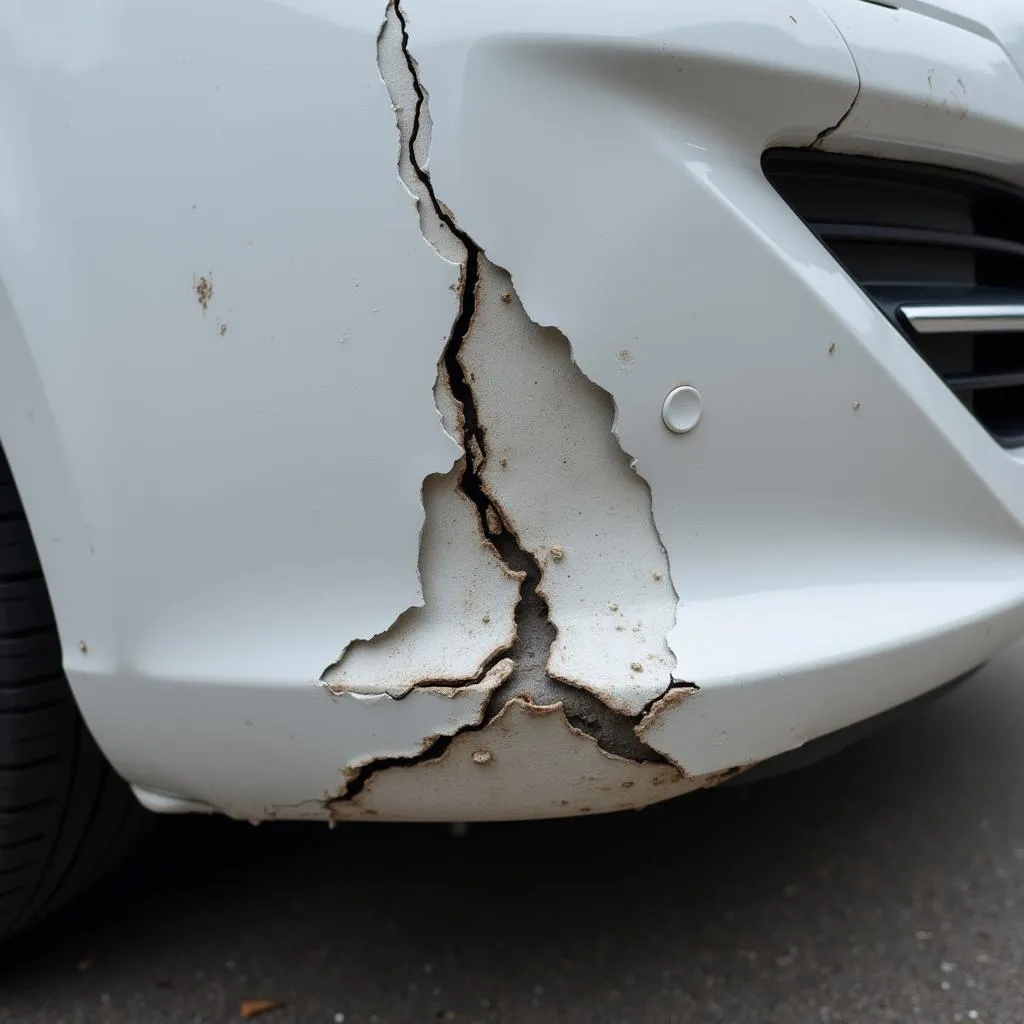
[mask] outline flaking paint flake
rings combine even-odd
[[[333,691],[365,694],[382,693],[401,698],[414,687],[432,682],[451,683],[475,679],[497,652],[511,648],[515,635],[514,614],[522,575],[507,568],[481,532],[476,509],[457,486],[462,466],[460,462],[448,475],[429,477],[424,487],[425,523],[421,538],[420,571],[425,605],[407,610],[387,631],[368,641],[356,641],[350,645],[338,663],[325,672],[324,681]]]
[[[475,318],[460,348],[460,359],[473,384],[478,417],[486,427],[488,455],[480,470],[482,484],[523,547],[530,551],[543,569],[538,592],[547,602],[557,633],[547,665],[551,676],[589,691],[624,715],[636,715],[667,690],[675,663],[664,639],[674,623],[676,604],[667,559],[652,521],[650,491],[613,435],[614,409],[610,396],[587,379],[573,362],[568,340],[557,330],[536,325],[523,310],[508,274],[480,255]]]
[[[349,714],[360,717],[367,727],[367,735],[376,745],[373,752],[348,759],[340,768],[343,781],[342,793],[326,794],[327,801],[341,799],[366,766],[387,761],[413,761],[424,754],[443,737],[449,737],[465,729],[478,726],[483,722],[492,695],[508,678],[514,668],[514,662],[504,658],[488,670],[480,681],[453,687],[426,686],[417,688],[399,701],[386,695],[370,695],[342,694],[339,699],[345,702]],[[396,742],[393,725],[401,718],[410,721],[419,721],[425,732],[412,744],[406,736]]]

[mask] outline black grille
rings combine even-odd
[[[763,169],[770,182],[927,362],[1002,446],[1024,445],[1024,318],[1010,315],[1024,309],[1024,191],[977,175],[923,165],[802,150],[772,150],[763,155]],[[971,332],[958,328],[954,315],[981,311],[984,322],[972,321]],[[927,306],[940,315],[929,324],[923,322],[921,308]]]

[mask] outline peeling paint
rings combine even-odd
[[[538,47],[514,8],[497,14],[470,6],[460,13],[458,36],[444,37],[430,5],[407,2],[416,18],[410,39],[433,102],[431,180],[494,265],[508,267],[527,317],[564,334],[583,378],[615,400],[611,432],[650,486],[654,536],[665,549],[678,602],[666,643],[675,661],[668,669],[676,682],[696,678],[693,655],[708,645],[690,621],[692,607],[734,589],[762,587],[781,564],[794,577],[807,562],[781,557],[779,522],[804,522],[795,494],[803,495],[792,455],[808,432],[756,383],[777,369],[778,338],[794,346],[808,336],[806,323],[795,324],[805,282],[779,269],[778,247],[765,242],[788,228],[775,197],[766,193],[758,158],[772,140],[807,146],[824,128],[838,125],[857,96],[857,70],[839,31],[813,3],[799,3],[799,27],[773,5],[749,6],[741,18],[722,17],[715,5],[687,7],[684,20],[660,6],[602,9],[602,19],[574,19],[556,5],[546,10],[549,44]],[[684,441],[666,432],[659,412],[669,389],[685,383],[699,384],[707,408],[701,431]],[[577,567],[577,545],[563,534],[529,537],[522,526],[523,545],[564,546],[564,562],[547,564],[542,588],[561,636],[566,625],[555,585]],[[765,323],[762,309],[725,299],[720,285],[738,272],[772,298],[774,349],[749,345]],[[604,601],[621,604],[624,615],[607,630],[612,643],[646,631],[660,644],[662,633],[629,607],[629,595],[609,594]],[[794,286],[788,306],[762,281],[765,273]],[[571,661],[564,676],[580,686],[595,682]],[[752,438],[749,423],[771,421],[780,432]],[[620,670],[647,662],[653,648],[617,663]],[[499,502],[517,531],[516,510]],[[637,32],[637,18],[650,18],[649,31]],[[637,678],[649,683],[657,673],[645,669]]]
[[[439,363],[434,389],[434,401],[445,432],[456,444],[463,434],[464,426],[462,408],[453,395],[447,369],[442,359]]]
[[[592,737],[569,724],[561,704],[539,706],[515,697],[481,729],[458,733],[438,757],[396,767],[370,777],[361,791],[353,799],[334,801],[329,808],[337,821],[369,817],[382,820],[400,820],[422,815],[426,806],[432,819],[467,821],[500,818],[507,820],[589,814],[639,807],[692,790],[703,783],[685,778],[676,767],[665,764],[640,764],[604,751]]]
[[[416,203],[422,237],[443,260],[459,268],[452,314],[456,321],[463,303],[465,247],[438,215],[428,188],[417,171],[413,155],[420,145],[429,145],[429,116],[420,111],[420,99],[410,63],[403,48],[403,29],[394,6],[389,4],[377,40],[378,72],[390,98],[398,132],[397,163],[399,180]],[[435,557],[437,552],[425,550],[438,533],[428,522],[428,491],[434,488],[428,476],[422,485],[421,500],[423,515],[420,526],[417,601],[411,604],[379,634],[357,637],[346,644],[339,658],[324,670],[320,679],[337,691],[351,684],[356,691],[403,693],[418,679],[472,678],[474,671],[459,672],[465,661],[435,675],[414,673],[411,664],[395,678],[394,658],[399,650],[421,655],[424,646],[422,629],[425,622],[436,621],[436,615],[424,610],[423,560]],[[433,389],[435,409],[445,436],[456,446],[460,445],[461,410],[451,391],[443,361],[439,361]],[[369,664],[369,650],[382,652],[383,664]],[[471,662],[479,670],[488,657],[477,657]],[[477,580],[480,574],[470,570],[468,582]],[[456,461],[453,481],[461,464]],[[386,681],[385,674],[392,675],[391,685]]]
[[[639,806],[698,784],[647,745],[636,728],[646,709],[670,688],[673,659],[666,642],[677,604],[665,552],[653,524],[650,491],[615,438],[613,400],[578,371],[565,337],[528,319],[508,273],[489,262],[434,193],[426,169],[430,120],[398,3],[391,3],[378,42],[379,67],[394,107],[400,142],[398,173],[417,203],[423,236],[443,258],[460,262],[459,310],[439,363],[433,396],[443,427],[465,452],[455,471],[424,483],[425,520],[419,563],[425,601],[372,640],[352,644],[323,678],[332,691],[366,700],[414,697],[429,683],[452,683],[454,693],[485,683],[491,687],[488,711],[456,734],[429,733],[414,750],[352,762],[344,767],[345,788],[329,805],[335,818],[408,816],[407,801],[422,805],[424,784],[445,794],[432,804],[440,820],[573,814]],[[492,804],[471,774],[486,766]],[[543,775],[545,812],[529,779]],[[505,658],[478,685],[471,682],[499,655]]]
[[[473,680],[497,653],[511,648],[515,635],[514,613],[523,574],[510,571],[482,535],[475,507],[457,486],[463,469],[460,463],[450,474],[428,478],[424,488],[425,524],[421,539],[420,571],[425,605],[407,610],[388,630],[369,641],[357,641],[350,645],[341,659],[324,674],[323,680],[334,692],[383,693],[399,698],[419,684]]]
[[[439,214],[427,185],[417,168],[425,165],[429,149],[431,129],[429,110],[423,102],[413,70],[415,65],[405,46],[405,30],[395,4],[388,4],[384,21],[378,39],[377,52],[380,74],[391,99],[399,135],[398,170],[401,181],[416,201],[423,236],[441,257],[452,263],[465,265],[467,248]]]
[[[636,731],[641,738],[662,713],[683,703],[699,691],[694,687],[674,687],[653,703],[637,726]]]
[[[395,110],[400,140],[399,175],[417,202],[423,234],[444,258],[465,261],[460,278],[461,310],[439,370],[434,399],[446,431],[461,441],[467,458],[461,488],[476,503],[484,532],[513,571],[530,575],[522,599],[540,598],[542,616],[552,623],[547,670],[556,680],[591,693],[620,714],[635,716],[670,686],[673,660],[664,638],[674,622],[676,602],[665,552],[654,528],[649,490],[614,437],[614,407],[608,394],[587,380],[574,364],[567,341],[555,330],[538,326],[527,317],[506,272],[494,266],[456,226],[453,214],[435,197],[424,169],[429,149],[430,115],[411,55],[402,10],[391,3],[378,42],[379,66]],[[419,678],[466,678],[465,668],[440,665],[440,674],[409,664],[395,692],[403,692]],[[403,634],[410,619],[428,620],[409,612],[394,628]],[[409,644],[386,641],[390,650],[410,652]],[[365,672],[386,676],[381,666],[366,665]],[[637,664],[652,669],[640,682]],[[324,678],[337,685],[340,667]],[[487,451],[500,450],[498,460],[488,459]],[[354,653],[345,657],[350,672]],[[577,553],[566,561],[566,549]]]
[[[387,766],[417,759],[425,754],[441,740],[463,730],[477,726],[484,720],[490,700],[495,692],[508,678],[514,668],[514,662],[505,658],[491,668],[480,681],[455,687],[419,687],[399,701],[385,695],[362,695],[346,694],[341,698],[353,701],[369,715],[389,716],[389,720],[421,718],[426,724],[423,712],[430,708],[435,722],[417,741],[380,742],[376,750],[345,762],[340,769],[344,782],[340,793],[324,795],[327,801],[347,798],[361,786],[360,780],[366,768],[372,765],[375,772]],[[401,716],[395,713],[400,706]]]
[[[557,679],[588,691],[624,715],[635,715],[669,688],[674,662],[665,639],[674,622],[677,599],[671,583],[667,558],[653,523],[649,489],[613,436],[614,408],[610,395],[587,379],[573,361],[568,341],[558,330],[539,326],[526,315],[508,274],[481,255],[474,322],[460,348],[460,359],[472,379],[478,418],[485,424],[488,450],[502,452],[503,463],[485,458],[480,471],[482,484],[511,530],[544,569],[538,590],[557,629],[546,670]],[[645,665],[650,677],[637,679],[636,664]]]

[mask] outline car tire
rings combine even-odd
[[[116,864],[141,835],[147,817],[126,784],[109,766],[88,730],[76,706],[64,672],[56,624],[33,539],[7,461],[0,450],[0,941],[34,922],[83,890]]]

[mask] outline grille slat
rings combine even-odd
[[[898,310],[917,334],[990,333],[1012,333],[1024,331],[1024,302],[996,305],[979,302],[952,302],[943,304],[927,305],[902,305]]]
[[[994,374],[958,373],[946,374],[945,378],[950,387],[957,392],[981,390],[1019,386],[1024,386],[1024,370],[1016,373]]]
[[[1024,259],[1024,244],[1009,240],[965,233],[876,225],[841,223],[813,222],[815,233],[827,242],[867,241],[891,245],[918,246],[929,248],[962,249],[977,252],[1002,253]]]
[[[1009,448],[1024,444],[1024,191],[971,173],[923,165],[802,150],[771,150],[763,156],[764,172],[776,189],[922,357],[998,441]]]

